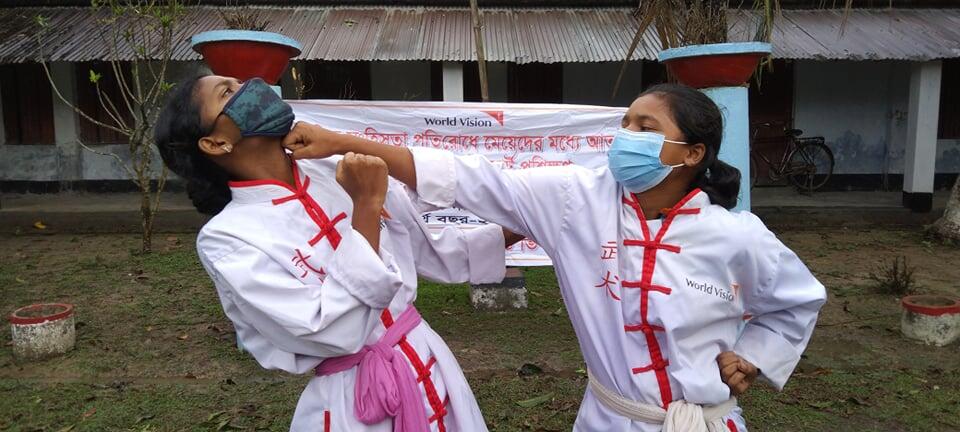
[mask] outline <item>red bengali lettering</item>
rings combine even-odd
[[[565,135],[563,136],[549,136],[548,139],[550,148],[554,149],[555,151],[563,153],[568,152],[576,152],[580,150],[581,144],[580,145],[581,138],[580,136],[572,135]]]
[[[586,138],[588,146],[592,149],[596,151],[601,151],[605,152],[609,150],[613,140],[613,135],[595,135],[593,136],[587,136]]]

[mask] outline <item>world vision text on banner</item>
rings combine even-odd
[[[606,166],[606,154],[626,108],[552,104],[512,104],[445,102],[384,102],[341,100],[290,100],[298,121],[310,122],[331,130],[360,136],[389,145],[430,147],[448,150],[461,154],[481,154],[505,169],[524,169],[575,164],[593,168]],[[421,216],[432,230],[439,231],[445,225],[457,224],[467,229],[487,222],[465,211],[456,208],[426,213]],[[539,266],[551,264],[541,248],[531,241],[523,241],[508,249],[507,266]]]

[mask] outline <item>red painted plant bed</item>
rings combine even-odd
[[[740,86],[747,82],[757,67],[761,59],[770,53],[770,44],[755,42],[729,43],[687,46],[665,50],[660,53],[659,60],[666,65],[668,70],[679,82],[699,89],[717,87],[731,87]]]
[[[14,357],[20,361],[38,360],[66,353],[75,346],[76,336],[74,306],[70,304],[58,303],[33,304],[16,310],[8,316],[10,326]]]
[[[952,297],[937,295],[913,295],[902,298],[903,314],[901,320],[901,331],[908,338],[918,340],[931,345],[944,346],[952,343],[960,338],[960,300]]]
[[[275,33],[255,31],[219,30],[197,34],[192,39],[193,49],[204,57],[204,60],[214,73],[218,75],[234,77],[242,81],[258,77],[270,84],[275,85],[285,70],[291,58],[300,54],[301,50],[300,44],[294,40]]]
[[[960,300],[949,297],[936,295],[912,295],[904,297],[901,301],[902,305],[906,310],[923,315],[938,316],[948,314],[960,314]]]

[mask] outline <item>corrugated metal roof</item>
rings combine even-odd
[[[774,57],[792,59],[843,60],[927,60],[960,57],[960,9],[880,9],[876,10],[854,10],[849,13],[846,23],[842,30],[843,12],[835,10],[795,10],[783,12],[783,18],[776,22],[772,38]],[[730,39],[742,39],[745,29],[748,34],[756,20],[749,11],[730,11]]]
[[[300,58],[341,61],[364,60],[416,60],[461,61],[474,60],[474,40],[469,9],[462,8],[371,7],[263,7],[261,16],[269,20],[267,30],[279,32],[299,41],[304,46]],[[832,10],[784,11],[774,30],[774,55],[779,58],[876,60],[883,59],[920,60],[960,57],[960,9],[884,9],[880,10],[856,10],[850,13],[843,35],[839,31],[843,16]],[[484,41],[487,60],[519,63],[598,62],[622,60],[637,27],[631,8],[561,9],[483,9]],[[51,31],[45,38],[44,57],[57,61],[86,61],[112,58],[102,41],[96,14],[88,8],[0,8],[0,64],[37,60],[39,52],[34,17],[40,14],[50,19]],[[200,57],[190,49],[189,38],[194,34],[223,27],[215,7],[190,7],[176,37],[178,42],[173,53],[174,60],[194,60]],[[732,10],[731,15],[731,40],[745,40],[752,32],[754,18],[751,12]],[[655,60],[659,49],[658,39],[652,29],[646,32],[633,58]],[[130,59],[131,53],[120,52],[120,59]]]

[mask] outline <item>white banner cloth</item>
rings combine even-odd
[[[417,146],[446,149],[461,154],[480,154],[507,169],[524,169],[536,167],[576,164],[591,167],[606,165],[606,154],[626,108],[575,105],[439,102],[394,102],[339,100],[290,100],[298,121],[310,122],[328,129],[360,136],[383,143],[398,146]],[[523,241],[508,249],[507,266],[543,266],[552,264],[540,248],[532,241]],[[487,222],[459,208],[422,214],[430,229],[440,230],[444,225],[455,224],[473,226]]]

